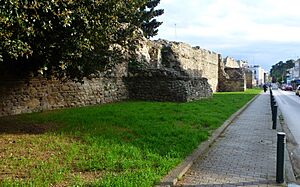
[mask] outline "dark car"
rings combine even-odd
[[[292,91],[293,89],[294,88],[290,85],[284,84],[281,86],[281,90],[288,91]]]
[[[293,91],[293,87],[290,85],[286,85],[284,88],[285,91]]]

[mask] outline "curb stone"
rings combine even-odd
[[[258,94],[253,98],[249,101],[241,108],[227,119],[219,128],[215,130],[207,141],[203,142],[196,148],[194,152],[190,155],[176,167],[167,174],[160,182],[160,184],[154,186],[157,187],[169,187],[174,186],[177,182],[188,170],[192,165],[197,158],[205,153],[208,149],[215,141],[226,129],[236,118],[238,116],[259,96],[262,95],[260,94],[262,93]]]
[[[295,151],[296,152],[299,146],[296,142],[294,137],[287,126],[284,120],[284,118],[280,110],[281,109],[278,109],[279,115],[279,122],[281,126],[281,129],[278,129],[286,133],[286,139],[285,158],[285,168],[286,182],[289,183],[298,183],[295,181],[297,181],[295,176],[296,176],[294,172],[295,168],[293,166],[293,160],[297,159],[296,157],[295,159],[293,155]]]

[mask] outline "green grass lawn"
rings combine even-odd
[[[215,93],[212,98],[186,103],[145,102],[133,101],[97,106],[68,109],[6,117],[0,118],[0,127],[2,126],[0,133],[0,185],[15,186],[48,186],[52,185],[57,186],[152,186],[157,182],[188,155],[203,141],[207,140],[211,133],[235,112],[262,90],[249,90],[244,93],[240,92],[228,93]]]

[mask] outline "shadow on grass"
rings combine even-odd
[[[234,93],[217,93],[210,99],[205,99],[188,103],[147,102],[137,101],[131,101],[99,106],[85,107],[21,115],[4,117],[0,118],[0,134],[42,134],[48,132],[68,134],[75,137],[87,137],[89,143],[106,140],[120,144],[132,145],[144,149],[148,149],[161,155],[165,155],[171,152],[184,156],[198,145],[201,141],[206,140],[211,132],[218,127],[232,114],[240,108],[256,94]],[[179,149],[185,149],[185,152]]]
[[[53,132],[58,129],[62,126],[57,123],[50,122],[46,123],[33,123],[29,121],[23,120],[22,119],[22,115],[17,115],[19,116],[11,116],[1,117],[0,120],[0,134],[43,134],[47,132]]]

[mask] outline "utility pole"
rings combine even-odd
[[[177,30],[176,25],[177,27],[176,23],[174,24],[175,30],[175,41],[177,41]]]

